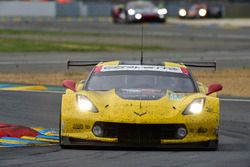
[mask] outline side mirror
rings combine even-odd
[[[76,85],[75,81],[71,80],[65,80],[62,82],[62,86],[75,92],[76,92]]]
[[[209,95],[215,92],[217,92],[223,89],[223,86],[221,84],[217,84],[216,83],[209,85],[208,89],[208,93],[205,95]]]

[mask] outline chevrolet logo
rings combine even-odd
[[[136,115],[141,117],[142,116],[148,113],[146,112],[140,113],[134,112],[135,115],[136,113]]]

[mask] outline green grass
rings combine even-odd
[[[118,34],[120,33],[114,34],[115,33],[109,34],[111,33],[105,34],[106,33],[89,32],[76,32],[58,31],[45,31],[39,30],[19,29],[0,29],[0,34],[11,35],[35,35],[52,36],[98,36],[102,37],[102,36],[106,37],[105,36],[111,37],[109,36],[124,36],[124,34]],[[125,35],[128,36],[133,36],[135,35],[127,34]],[[139,33],[138,36],[140,35]]]
[[[34,40],[24,39],[14,38],[0,38],[0,52],[51,52],[55,51],[60,52],[71,52],[102,51],[113,51],[134,50],[138,50],[140,49],[140,45],[126,45],[104,44],[85,43],[77,42],[66,42],[56,41]],[[144,50],[160,50],[165,49],[158,46],[146,46],[145,45]]]
[[[65,42],[61,42],[43,41],[29,40],[19,39],[15,39],[1,38],[0,41],[0,51],[3,52],[30,52],[37,51],[35,52],[63,51],[97,51],[104,50],[105,48],[101,46],[96,46],[84,44],[75,43]]]
[[[0,38],[0,52],[54,52],[52,51],[61,52],[82,52],[89,51],[87,52],[94,51],[113,51],[136,50],[140,50],[142,46],[131,44],[117,44],[99,43],[83,42],[65,41],[55,40],[57,39],[52,40],[48,37],[66,36],[90,36],[110,37],[112,40],[112,36],[118,36],[118,38],[123,38],[120,36],[125,34],[104,34],[100,33],[88,32],[72,32],[44,31],[28,30],[6,29],[0,29],[0,35],[2,35],[2,38]],[[156,51],[161,50],[167,50],[168,48],[160,46],[154,45],[144,45],[144,50]],[[39,40],[33,39],[29,39],[30,36],[33,36],[39,39],[39,36],[46,37]]]

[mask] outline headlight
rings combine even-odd
[[[135,10],[133,9],[129,9],[128,12],[129,15],[135,15]]]
[[[143,17],[142,16],[140,13],[137,13],[135,16],[136,19],[139,20]]]
[[[188,106],[183,113],[185,115],[194,114],[198,114],[202,112],[205,101],[205,98],[201,98],[193,100],[191,104],[188,105]]]
[[[167,14],[167,9],[163,8],[162,9],[158,9],[157,13],[160,15],[164,15]]]
[[[98,112],[97,108],[96,108],[92,102],[85,96],[81,95],[77,95],[76,97],[77,99],[77,104],[80,111],[83,112],[89,111],[92,112]]]
[[[178,16],[185,17],[187,15],[187,11],[184,9],[180,9],[178,13],[180,15]]]
[[[199,9],[199,16],[203,17],[206,16],[207,12],[207,10],[205,9]]]

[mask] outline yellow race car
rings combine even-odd
[[[221,84],[211,84],[208,88],[195,80],[185,63],[164,62],[159,64],[141,64],[137,62],[110,61],[101,63],[88,62],[88,64],[96,65],[91,72],[87,80],[79,82],[78,84],[71,80],[67,80],[63,81],[63,86],[67,88],[65,94],[63,94],[62,99],[60,122],[60,144],[62,148],[74,146],[106,146],[129,147],[165,147],[170,148],[174,147],[189,148],[205,148],[211,150],[216,150],[218,146],[218,135],[220,115],[220,107],[216,92],[222,89]],[[67,65],[78,66],[87,65],[83,63],[72,62]],[[200,66],[198,65],[187,64],[191,66]]]

